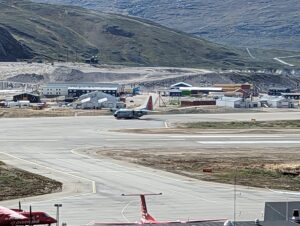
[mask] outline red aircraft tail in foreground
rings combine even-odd
[[[141,212],[141,217],[140,221],[136,222],[114,223],[100,223],[92,222],[88,224],[91,225],[97,226],[106,225],[134,225],[153,224],[172,224],[176,223],[181,224],[193,223],[206,222],[213,222],[224,221],[227,219],[215,219],[199,220],[195,220],[179,221],[181,220],[175,221],[159,221],[155,219],[152,215],[148,213],[145,197],[145,196],[156,195],[162,195],[162,193],[154,193],[149,194],[130,194],[128,195],[122,194],[122,196],[140,196]]]
[[[36,211],[33,212],[31,209],[31,205],[29,211],[23,211],[19,203],[19,209],[9,209],[5,207],[0,207],[0,226],[5,226],[26,225],[50,225],[57,222],[56,220],[44,212]]]

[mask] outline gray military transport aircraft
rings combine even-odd
[[[152,96],[149,96],[149,98],[146,104],[136,108],[130,109],[126,108],[115,111],[114,116],[117,119],[137,119],[143,116],[144,115],[148,114],[149,112],[153,111],[153,103]]]

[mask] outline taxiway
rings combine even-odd
[[[143,148],[148,147],[160,149],[165,146],[180,148],[191,146],[199,147],[204,145],[217,147],[226,145],[234,147],[241,146],[275,146],[282,145],[287,146],[300,147],[300,134],[294,134],[196,134],[129,134],[110,131],[115,129],[134,128],[164,128],[167,120],[168,125],[183,121],[213,121],[250,120],[254,118],[258,120],[300,119],[300,113],[296,112],[286,113],[226,114],[215,114],[146,116],[144,120],[115,120],[112,116],[92,117],[49,118],[19,119],[0,119],[0,159],[8,164],[36,173],[44,175],[64,182],[64,190],[60,193],[22,199],[25,208],[31,203],[34,209],[42,209],[55,216],[54,203],[62,203],[60,222],[66,222],[70,225],[84,225],[93,220],[106,221],[135,221],[139,219],[139,199],[121,197],[121,193],[152,193],[162,192],[164,196],[148,198],[148,206],[151,213],[159,219],[173,219],[226,218],[233,219],[233,186],[216,183],[204,182],[165,172],[105,158],[99,160],[85,154],[81,151],[91,148],[112,148],[116,150],[124,148]],[[262,219],[262,213],[265,201],[282,201],[299,199],[300,194],[278,193],[270,190],[237,186],[237,204],[236,220]],[[13,200],[0,203],[4,206],[17,207],[17,201]]]

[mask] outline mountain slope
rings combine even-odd
[[[33,55],[30,49],[19,42],[5,29],[1,27],[0,28],[0,61],[15,61],[20,58],[24,59],[28,59],[32,57]]]
[[[300,0],[294,0],[283,1],[273,0],[257,0],[253,1],[239,0],[191,0],[187,1],[177,0],[117,0],[113,1],[101,0],[35,0],[42,2],[68,4],[77,5],[112,12],[119,12],[152,20],[166,26],[177,29],[206,38],[217,42],[231,45],[258,48],[260,47],[300,51]]]
[[[28,46],[35,51],[35,54],[46,58],[65,60],[73,60],[80,58],[90,57],[97,54],[102,63],[117,64],[159,66],[169,66],[192,67],[223,68],[264,67],[277,67],[278,65],[273,60],[260,62],[252,58],[244,51],[219,45],[179,32],[170,29],[151,22],[140,19],[113,14],[99,12],[77,7],[42,4],[33,3],[25,0],[0,0],[0,25],[6,28],[13,34],[15,38]]]

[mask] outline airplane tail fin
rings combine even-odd
[[[149,97],[148,101],[146,105],[146,109],[152,111],[153,109],[153,101],[152,96],[149,96]]]
[[[162,195],[162,193],[154,193],[149,194],[130,194],[128,195],[122,194],[122,196],[140,196],[141,213],[141,222],[146,223],[156,222],[156,219],[150,214],[148,212],[146,203],[145,196],[154,195]]]

